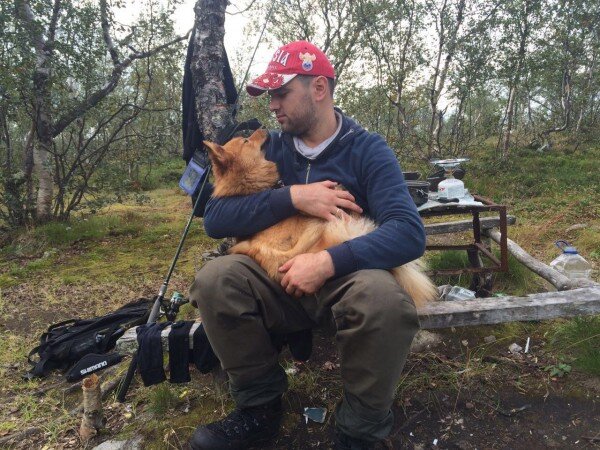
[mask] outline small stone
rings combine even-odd
[[[492,343],[496,341],[496,337],[493,335],[489,335],[484,338],[484,342],[488,344]]]
[[[121,441],[114,440],[110,440],[106,441],[95,447],[91,450],[140,450],[142,447],[142,440],[143,440],[141,436],[136,436],[130,439]]]
[[[462,340],[461,343],[463,346],[468,347],[469,344],[468,340]]]
[[[296,375],[299,371],[297,367],[296,366],[292,366],[284,370],[287,375]]]
[[[519,353],[523,350],[521,346],[515,343],[512,343],[509,347],[509,351],[510,353],[515,354]]]
[[[416,335],[412,343],[411,348],[411,352],[418,352],[430,349],[441,343],[442,339],[440,335],[426,330],[420,330]]]
[[[470,402],[466,402],[465,405],[466,408],[469,409],[473,409],[475,407],[474,403]]]
[[[330,371],[335,370],[336,367],[334,363],[330,361],[326,361],[323,365],[323,369],[327,371]]]

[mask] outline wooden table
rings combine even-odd
[[[437,224],[429,224],[425,226],[427,235],[457,232],[471,229],[473,233],[473,240],[470,244],[452,245],[427,245],[426,249],[435,251],[466,250],[469,262],[469,267],[446,269],[439,269],[431,271],[431,275],[457,275],[465,273],[473,274],[470,289],[476,292],[478,297],[485,297],[491,295],[492,285],[492,272],[508,272],[507,227],[508,222],[505,205],[497,204],[486,198],[474,195],[475,200],[482,203],[481,205],[463,205],[455,203],[450,203],[419,211],[422,218],[469,214],[473,217],[470,223],[466,221]],[[482,224],[497,226],[500,232],[500,258],[496,257],[491,250],[489,241],[482,236]],[[498,212],[498,218],[482,218],[481,214],[488,212]],[[514,218],[510,221],[514,224]],[[484,265],[484,260],[488,263]]]

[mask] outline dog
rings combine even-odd
[[[376,225],[372,220],[354,213],[348,214],[344,212],[337,220],[331,221],[299,214],[286,219],[252,236],[241,239],[228,251],[232,254],[243,254],[251,257],[275,280],[280,282],[283,276],[277,269],[294,256],[305,253],[315,253],[359,236],[365,235],[375,229]],[[266,129],[258,129],[249,138],[237,137],[222,146],[204,140],[213,167],[214,181],[213,197],[241,196],[252,194],[275,187],[279,179],[279,174],[275,163],[266,160],[261,149],[268,136]],[[438,296],[438,289],[421,270],[420,261],[414,261],[390,270],[397,281],[419,307]]]

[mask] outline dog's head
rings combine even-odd
[[[268,136],[268,132],[264,129],[257,129],[249,138],[237,137],[232,139],[223,146],[204,140],[213,167],[214,179],[214,196],[219,197],[242,195],[247,195],[271,188],[277,183],[279,177],[275,163],[266,160],[262,151],[262,147]]]

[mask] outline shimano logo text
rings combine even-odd
[[[107,365],[107,361],[103,361],[99,363],[91,366],[87,368],[80,370],[80,374],[83,375],[94,371],[100,368],[106,367]]]

